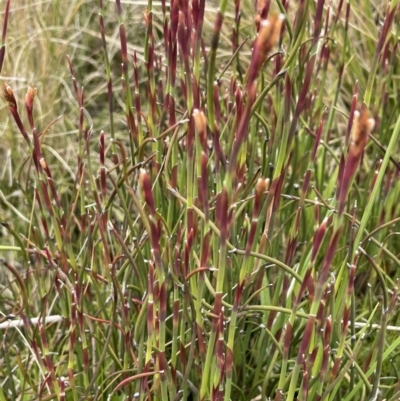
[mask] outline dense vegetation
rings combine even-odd
[[[398,283],[400,272],[400,137],[400,17],[399,1],[258,0],[64,1],[3,0],[0,4],[3,27],[0,60],[2,91],[0,117],[0,400],[303,400],[400,400],[400,318]]]

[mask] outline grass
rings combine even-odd
[[[303,400],[396,400],[400,398],[398,277],[400,272],[399,141],[399,2],[302,0],[298,2],[272,1],[119,1],[6,1],[1,2],[3,28],[0,67],[2,83],[0,165],[0,400]]]

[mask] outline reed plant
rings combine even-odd
[[[400,274],[400,158],[400,112],[399,1],[251,0],[70,1],[31,2],[6,0],[1,3],[3,27],[0,60],[2,87],[0,166],[0,400],[158,400],[162,401],[339,400],[400,400],[400,317],[398,285]]]

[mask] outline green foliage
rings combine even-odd
[[[399,141],[400,130],[398,1],[384,2],[268,1],[198,1],[34,2],[5,2],[0,67],[3,90],[0,139],[0,400],[300,400],[397,400],[400,396],[398,279],[400,270]]]

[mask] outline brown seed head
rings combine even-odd
[[[144,16],[144,18],[146,26],[148,25],[149,21],[149,12],[147,8],[146,9],[143,14]]]
[[[139,182],[140,187],[144,198],[150,209],[151,215],[155,217],[156,211],[155,206],[150,179],[145,169],[140,169]]]
[[[39,161],[42,168],[45,170],[47,169],[47,164],[44,158],[41,158]]]
[[[32,109],[34,99],[37,93],[37,89],[31,84],[30,83],[27,91],[26,98],[25,97],[26,104],[29,109]]]
[[[195,123],[195,127],[198,132],[201,133],[206,131],[207,122],[204,112],[197,109],[194,109],[193,114],[194,121]]]
[[[196,130],[199,136],[200,142],[204,150],[207,148],[207,122],[205,114],[197,109],[196,108],[193,112],[193,116]]]
[[[281,28],[284,18],[283,13],[278,15],[274,15],[270,18],[260,22],[260,28],[257,40],[257,47],[259,47],[262,57],[264,63],[266,58],[266,57],[275,44],[279,36]]]
[[[5,99],[8,103],[10,107],[17,109],[17,106],[13,91],[10,86],[6,83],[4,83],[3,86],[3,95]]]
[[[364,148],[369,134],[373,129],[375,125],[375,120],[369,116],[369,112],[365,105],[361,108],[361,112],[355,110],[352,132],[352,140],[351,147],[361,151]]]
[[[268,190],[269,186],[269,179],[259,178],[256,184],[255,191],[256,192],[256,196],[260,196],[266,192]]]

